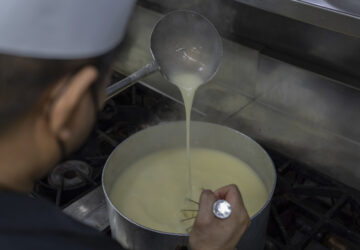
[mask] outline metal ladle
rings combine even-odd
[[[120,81],[112,85],[107,88],[107,99],[111,98],[130,86],[141,78],[159,70],[163,76],[171,82],[171,75],[174,73],[182,73],[197,74],[206,84],[216,73],[220,64],[223,50],[221,38],[213,24],[201,15],[193,11],[185,10],[177,10],[169,13],[163,17],[156,23],[151,36],[151,43],[150,50],[153,58],[152,62]]]

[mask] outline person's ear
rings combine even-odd
[[[64,82],[60,83],[60,85],[54,91],[56,96],[53,100],[48,116],[49,126],[52,133],[57,135],[61,139],[65,141],[69,139],[70,133],[69,129],[66,125],[72,117],[72,115],[81,101],[85,94],[89,91],[92,84],[94,83],[98,76],[98,71],[94,67],[90,66],[86,66],[79,71],[69,79],[69,78]]]

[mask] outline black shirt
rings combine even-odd
[[[57,207],[45,201],[29,197],[25,194],[10,192],[0,192],[0,249],[9,250],[18,250],[22,249],[31,250],[41,250],[45,249],[56,250],[64,249],[68,250],[72,249],[76,250],[107,249],[114,249],[119,250],[123,249],[118,243],[97,231],[73,219],[66,215]]]

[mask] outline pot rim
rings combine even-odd
[[[150,126],[135,133],[131,135],[115,147],[107,159],[105,163],[104,167],[102,171],[102,178],[101,176],[102,187],[107,203],[119,214],[125,219],[129,222],[143,229],[156,233],[168,235],[172,236],[189,237],[189,234],[176,233],[166,232],[150,228],[142,225],[136,222],[129,218],[121,212],[118,209],[113,203],[110,198],[106,190],[104,179],[105,174],[109,161],[115,153],[120,146],[124,143],[129,140],[134,136],[146,130],[151,129],[158,126],[165,126],[169,124],[181,123],[185,123],[185,121],[173,121],[167,122],[160,123],[156,125]],[[245,137],[249,140],[253,142],[256,146],[260,148],[261,150],[266,156],[270,162],[272,170],[274,174],[274,180],[271,191],[269,193],[269,197],[265,203],[260,210],[250,217],[251,220],[255,219],[270,203],[272,199],[277,181],[277,176],[275,167],[272,159],[264,148],[260,144],[250,137],[235,129],[230,127],[214,123],[209,122],[195,121],[191,121],[191,124],[195,123],[221,127],[229,130],[235,133]]]

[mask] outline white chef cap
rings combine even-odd
[[[131,14],[135,0],[0,0],[0,53],[14,55],[37,58],[54,59],[81,59],[93,57],[104,54],[115,47],[123,37],[127,22]]]

